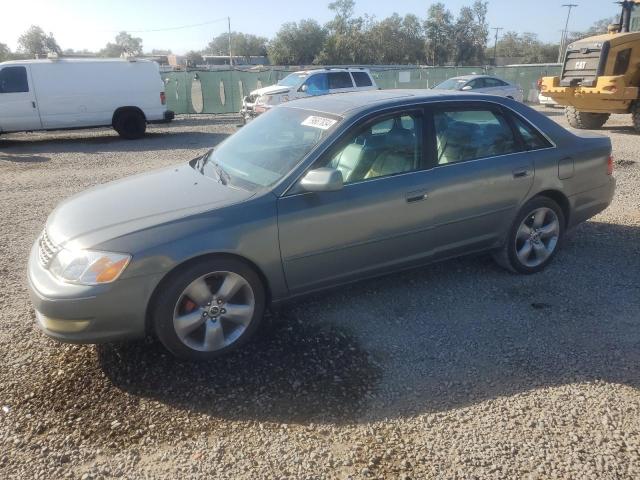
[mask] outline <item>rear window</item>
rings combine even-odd
[[[27,92],[29,91],[27,77],[26,68],[22,66],[9,66],[0,70],[0,93],[14,93]]]
[[[353,72],[351,73],[355,82],[356,87],[365,87],[372,86],[372,82],[371,79],[367,73],[363,72]]]
[[[515,124],[523,140],[524,144],[526,150],[533,150],[551,147],[552,146],[549,141],[534,128],[523,120],[516,116],[512,115]]]
[[[328,74],[329,80],[329,89],[353,88],[353,85],[350,74],[347,72],[331,72]]]

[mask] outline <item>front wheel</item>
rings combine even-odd
[[[206,360],[219,356],[239,347],[255,333],[263,317],[265,309],[265,291],[258,275],[247,265],[239,260],[223,258],[211,258],[190,266],[168,278],[156,296],[157,300],[153,313],[153,322],[157,336],[166,348],[176,356],[189,360]]]
[[[596,113],[579,111],[575,107],[569,106],[565,108],[565,115],[571,127],[579,129],[598,129],[602,127],[610,117],[610,114],[606,113]]]
[[[524,205],[517,216],[509,232],[505,243],[501,250],[495,253],[494,257],[498,264],[513,272],[528,274],[539,272],[549,264],[557,252],[565,233],[565,218],[561,208],[552,200],[546,197],[535,197]]]

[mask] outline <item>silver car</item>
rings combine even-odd
[[[512,84],[497,77],[484,75],[467,75],[450,78],[432,88],[439,90],[452,90],[467,91],[500,96],[513,99],[522,102],[524,99],[524,90],[518,85]]]
[[[174,354],[187,359],[205,360],[240,346],[256,331],[267,308],[308,292],[473,252],[491,252],[500,265],[513,272],[530,274],[541,271],[555,257],[566,231],[608,207],[614,192],[610,139],[601,136],[572,133],[521,103],[498,97],[453,92],[392,90],[363,92],[308,98],[273,108],[205,154],[189,162],[99,186],[62,202],[51,214],[29,257],[28,278],[38,324],[48,336],[67,342],[98,343],[155,335]]]

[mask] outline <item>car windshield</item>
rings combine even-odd
[[[199,169],[203,174],[238,187],[251,190],[274,185],[292,170],[310,151],[317,144],[333,130],[341,119],[332,115],[294,108],[278,107],[259,116],[227,139],[208,155],[193,163],[194,168]]]
[[[278,85],[291,87],[295,87],[302,84],[307,76],[306,74],[294,73],[287,76],[283,79],[278,82]]]
[[[435,86],[434,89],[453,90],[459,90],[467,83],[467,79],[461,79],[451,78]]]

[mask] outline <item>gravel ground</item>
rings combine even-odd
[[[544,478],[611,479],[640,477],[640,188],[640,137],[631,130],[628,117],[613,116],[603,131],[613,139],[618,191],[612,207],[577,229],[548,270],[526,278],[505,273],[484,256],[456,260],[343,288],[299,301],[271,317],[264,335],[239,353],[204,366],[177,362],[152,341],[100,346],[62,345],[46,338],[36,328],[25,285],[25,265],[29,249],[53,207],[65,197],[99,183],[189,159],[233,132],[238,119],[221,116],[180,117],[172,125],[153,127],[143,141],[122,141],[110,130],[5,135],[0,140],[0,477],[5,478],[383,478]],[[564,125],[560,109],[543,111]]]

